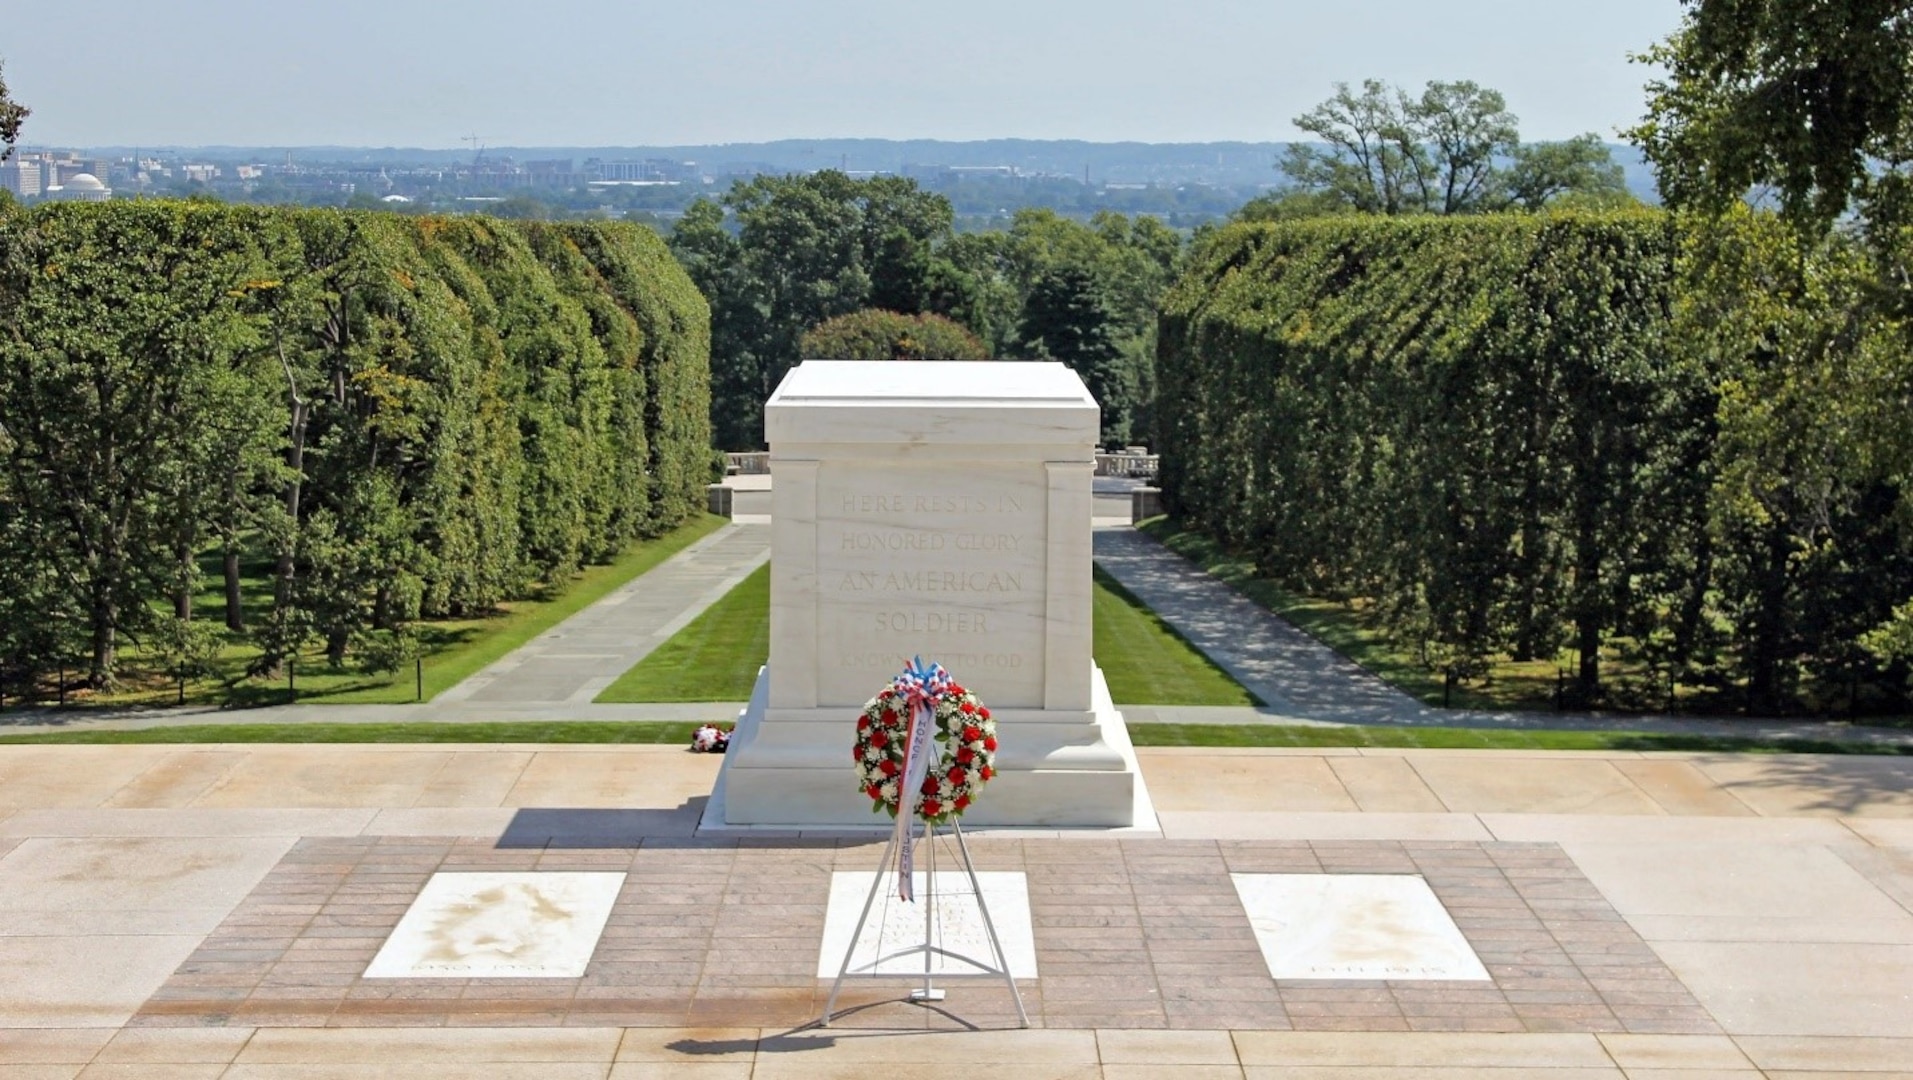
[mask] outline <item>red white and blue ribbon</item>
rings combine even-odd
[[[954,680],[940,665],[933,662],[926,667],[919,656],[895,679],[893,685],[908,707],[910,719],[906,739],[906,748],[900,784],[895,838],[899,849],[898,873],[900,899],[914,902],[912,879],[914,837],[912,823],[915,807],[922,794],[921,789],[932,762],[939,754],[934,743],[936,705],[940,696],[954,684]]]

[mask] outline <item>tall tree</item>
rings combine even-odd
[[[31,110],[12,99],[4,79],[3,64],[0,64],[0,162],[4,161],[12,154],[24,122]]]
[[[1317,137],[1321,144],[1292,143],[1279,167],[1291,180],[1293,189],[1256,200],[1238,216],[1251,220],[1275,220],[1343,212],[1456,214],[1501,210],[1516,206],[1536,210],[1558,195],[1572,192],[1610,201],[1625,190],[1621,172],[1600,140],[1591,133],[1565,142],[1524,145],[1519,140],[1518,119],[1508,110],[1503,94],[1470,81],[1430,81],[1418,95],[1370,78],[1358,92],[1339,82],[1333,96],[1292,123]]]
[[[670,244],[711,303],[713,342],[712,427],[719,444],[731,448],[762,445],[762,406],[785,372],[800,359],[802,334],[825,320],[876,305],[907,313],[961,311],[970,305],[964,275],[935,255],[935,246],[949,237],[953,215],[948,200],[898,176],[855,180],[833,169],[803,176],[759,177],[735,185],[720,201],[695,204],[674,232]]]
[[[1663,199],[1672,206],[1718,210],[1760,185],[1777,188],[1787,216],[1810,231],[1824,230],[1856,200],[1876,211],[1891,208],[1896,219],[1906,216],[1909,164],[1913,164],[1913,4],[1905,0],[1682,0],[1686,12],[1676,33],[1638,58],[1667,70],[1648,84],[1647,116],[1630,134],[1656,168]]]
[[[1102,438],[1105,444],[1119,444],[1128,439],[1134,389],[1127,377],[1116,335],[1117,321],[1092,274],[1079,266],[1062,266],[1046,272],[1037,280],[1026,301],[1019,335],[1033,356],[1062,361],[1079,375],[1101,407]]]
[[[1835,604],[1845,617],[1865,611],[1876,625],[1825,633],[1898,668],[1902,694],[1913,640],[1913,587],[1887,565],[1913,552],[1913,431],[1904,419],[1913,392],[1913,161],[1913,1],[1891,0],[1684,0],[1684,21],[1671,37],[1639,58],[1667,71],[1648,85],[1647,115],[1629,134],[1654,165],[1665,201],[1702,218],[1683,274],[1695,306],[1713,317],[1695,320],[1689,347],[1719,352],[1735,374],[1723,393],[1718,521],[1757,524],[1720,537],[1729,555],[1743,549],[1757,634],[1750,655],[1756,699],[1776,697],[1794,656],[1816,650],[1790,638],[1811,622],[1788,604],[1815,591],[1801,578],[1815,566],[1854,558],[1869,566],[1873,601]],[[1775,194],[1790,237],[1741,218],[1740,202],[1754,194]],[[1858,249],[1841,220],[1851,212],[1857,221]],[[1897,514],[1857,510],[1882,498]],[[1721,327],[1741,327],[1738,341],[1721,341]],[[1874,549],[1866,558],[1844,553],[1854,543]]]
[[[236,367],[236,358],[259,345],[259,327],[235,301],[261,272],[251,235],[221,208],[181,203],[132,203],[99,208],[67,205],[39,213],[7,249],[5,333],[0,339],[0,424],[9,438],[7,491],[38,521],[60,525],[44,542],[59,552],[59,572],[85,609],[89,683],[98,689],[114,685],[123,637],[151,622],[144,586],[155,567],[167,578],[177,563],[174,528],[175,463],[197,457],[193,444],[222,422],[213,413],[226,395],[209,392],[208,371]]]

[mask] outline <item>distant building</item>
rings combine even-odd
[[[584,170],[587,178],[594,181],[617,183],[648,182],[696,182],[699,178],[697,163],[658,158],[640,160],[606,161],[599,159],[587,159]]]
[[[42,191],[42,169],[39,161],[23,157],[15,157],[0,164],[0,188],[9,192],[17,198],[27,198],[39,196]]]
[[[46,188],[45,198],[50,201],[101,202],[112,199],[112,191],[95,176],[81,172],[68,177],[62,185]]]
[[[184,179],[190,182],[209,184],[221,174],[219,166],[211,164],[188,164],[181,167],[181,173]]]

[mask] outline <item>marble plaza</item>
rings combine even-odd
[[[1912,801],[1904,759],[1603,753],[1139,751],[1164,833],[1155,839],[978,829],[969,840],[980,872],[1023,884],[1029,942],[1017,983],[1037,1031],[1016,1032],[1005,988],[986,980],[952,982],[937,1009],[903,1003],[911,978],[846,984],[847,1013],[827,1032],[809,1031],[830,981],[820,975],[836,892],[871,872],[876,843],[852,834],[695,835],[716,763],[670,747],[5,747],[0,757],[0,1073],[8,1076],[328,1077],[425,1076],[853,1075],[877,1061],[922,1071],[960,1054],[1007,1075],[1127,1076],[1143,1066],[1193,1076],[1277,1076],[1421,1066],[1480,1076],[1500,1067],[1591,1077],[1895,1075],[1913,1055]],[[1265,954],[1267,913],[1238,886],[1247,879],[1322,886],[1363,877],[1424,882],[1487,978],[1273,971]],[[616,888],[581,973],[380,972],[374,962],[415,923],[457,944],[461,959],[526,956],[512,934],[464,922],[457,898],[433,907],[434,881],[505,889],[505,906],[573,912],[586,903],[545,889],[571,875]]]

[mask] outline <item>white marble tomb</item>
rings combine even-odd
[[[582,978],[626,878],[621,872],[443,872],[432,875],[364,973],[364,978]]]
[[[1273,979],[1304,980],[1488,980],[1490,976],[1433,891],[1420,875],[1237,874],[1231,876]]]
[[[912,874],[917,902],[903,902],[891,887],[881,891],[850,959],[850,975],[923,975],[925,957],[904,952],[925,942],[927,882],[924,870]],[[1012,977],[1037,978],[1038,972],[1026,875],[1021,872],[978,872],[977,881]],[[966,875],[957,871],[935,871],[934,944],[992,968],[995,962],[981,912]],[[817,974],[820,979],[837,978],[876,874],[874,872],[833,872]],[[979,968],[948,956],[931,954],[931,974],[941,976],[979,974]]]
[[[965,824],[1155,827],[1124,725],[1092,660],[1092,477],[1100,411],[1077,375],[1059,363],[874,362],[808,361],[790,371],[766,405],[772,477],[771,636],[769,661],[741,718],[704,822],[711,826],[869,826],[877,822],[850,769],[855,715],[914,656],[941,663],[990,707],[999,727],[998,774],[965,817]]]

